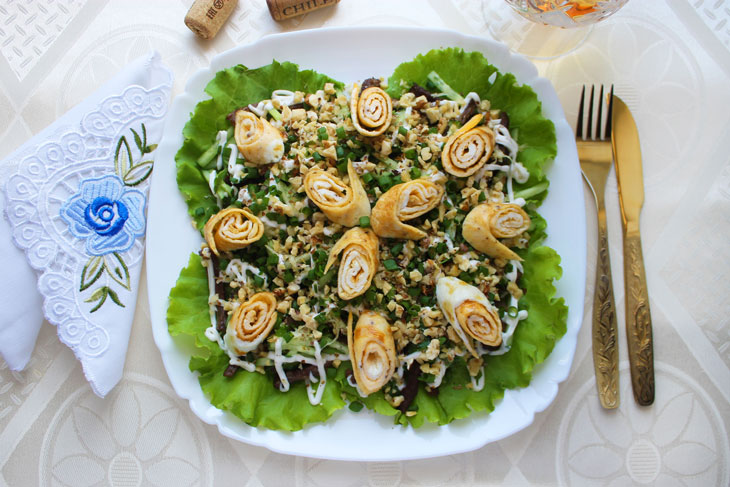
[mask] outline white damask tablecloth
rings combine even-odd
[[[0,485],[176,485],[296,486],[557,485],[597,485],[726,486],[730,484],[730,279],[730,88],[730,2],[725,0],[632,0],[619,14],[596,26],[577,50],[554,60],[535,60],[540,73],[553,81],[570,121],[576,117],[579,88],[583,83],[613,82],[634,113],[641,132],[646,194],[642,230],[655,337],[657,397],[653,408],[638,408],[632,400],[623,330],[621,334],[621,408],[614,413],[601,410],[596,396],[591,353],[590,321],[596,244],[594,203],[585,189],[588,224],[588,271],[585,315],[572,370],[553,404],[521,433],[468,454],[420,461],[385,463],[346,463],[280,455],[223,438],[214,427],[203,424],[173,392],[152,339],[146,284],[142,281],[123,381],[104,400],[94,396],[70,350],[60,343],[52,326],[44,325],[30,365],[23,373],[12,372],[0,362]],[[329,26],[386,24],[451,28],[469,34],[489,36],[488,22],[518,35],[522,24],[495,14],[494,0],[344,0],[337,6],[278,24],[270,19],[265,0],[241,0],[228,23],[212,42],[197,41],[182,21],[191,1],[132,1],[86,0],[36,1],[0,0],[0,160],[68,110],[132,60],[156,48],[176,76],[174,93],[179,93],[188,77],[219,52],[272,33]],[[619,324],[624,322],[620,215],[613,173],[607,186],[610,241]],[[8,177],[8,169],[0,166],[0,184]]]

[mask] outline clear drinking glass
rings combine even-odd
[[[492,37],[505,43],[513,50],[536,60],[548,60],[566,55],[580,47],[589,35],[594,24],[610,16],[626,4],[629,0],[482,0],[482,9],[485,22]]]
[[[599,22],[619,10],[628,0],[506,0],[518,13],[531,21],[548,25],[565,28],[579,27]]]

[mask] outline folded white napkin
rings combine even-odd
[[[0,218],[0,265],[5,272],[0,290],[0,352],[13,370],[20,370],[28,363],[42,321],[41,313],[56,327],[60,339],[74,351],[94,392],[103,398],[121,378],[133,319],[144,249],[147,194],[156,146],[160,139],[172,85],[172,74],[161,62],[156,52],[132,62],[100,89],[33,138],[0,164],[11,166],[10,175],[5,183],[5,215],[10,225]],[[26,255],[11,247],[10,238]]]

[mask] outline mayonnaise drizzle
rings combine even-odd
[[[267,286],[268,282],[268,276],[256,267],[246,262],[244,262],[239,259],[232,259],[227,266],[225,270],[225,273],[228,277],[244,284],[248,284],[248,277],[246,273],[247,270],[264,280],[264,285]]]
[[[283,340],[280,336],[275,343],[275,349],[273,361],[274,361],[274,366],[277,373],[280,381],[280,385],[279,389],[281,392],[285,392],[289,390],[290,384],[283,369],[282,362],[283,357],[281,352],[282,348],[282,342]]]
[[[270,100],[262,101],[255,105],[249,104],[248,109],[260,117],[262,117],[270,110],[274,109],[274,107]]]
[[[219,172],[223,167],[223,159],[222,161],[223,148],[225,147],[227,140],[227,131],[224,130],[217,133],[217,141],[219,148],[216,165],[216,168]]]
[[[312,383],[316,381],[310,373],[309,381],[307,384],[307,393],[310,404],[314,405],[318,405],[321,401],[326,385],[326,376],[324,364],[324,360],[322,359],[320,346],[318,341],[314,340],[315,357],[319,378],[319,384],[315,393],[312,389]]]
[[[470,379],[472,387],[472,391],[476,392],[480,391],[484,388],[485,384],[485,373],[483,365],[480,370],[481,374],[478,379],[475,380],[475,377],[470,377]]]
[[[294,103],[295,95],[293,91],[282,89],[278,89],[273,91],[271,96],[272,100],[277,100],[283,105],[290,105]]]
[[[228,172],[232,178],[242,179],[243,173],[245,166],[242,164],[237,163],[239,153],[236,144],[229,144],[228,147],[231,151],[228,162],[227,168]]]

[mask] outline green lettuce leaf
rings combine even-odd
[[[183,129],[184,141],[183,145],[176,155],[177,179],[178,186],[186,201],[189,213],[193,218],[198,229],[202,229],[208,218],[218,210],[215,198],[211,193],[208,184],[197,163],[198,158],[216,142],[217,131],[230,129],[231,125],[226,119],[227,115],[236,109],[270,98],[273,90],[280,89],[308,92],[314,92],[324,87],[325,83],[332,82],[338,87],[342,87],[341,83],[312,70],[300,70],[294,63],[273,61],[273,63],[256,69],[251,69],[239,65],[219,71],[206,87],[205,91],[211,98],[198,103],[190,119]]]
[[[175,287],[171,290],[167,318],[169,333],[181,341],[181,346],[189,347],[191,355],[190,370],[199,373],[199,380],[202,390],[210,399],[212,405],[232,413],[251,426],[290,431],[302,429],[307,424],[324,421],[346,404],[340,395],[341,388],[334,378],[337,371],[333,369],[327,370],[328,380],[320,405],[310,405],[305,385],[301,382],[293,384],[288,392],[282,393],[273,386],[273,377],[240,369],[232,378],[224,377],[223,372],[228,366],[228,357],[217,345],[206,338],[204,333],[209,324],[207,274],[199,256],[193,252],[186,268],[182,270]]]

